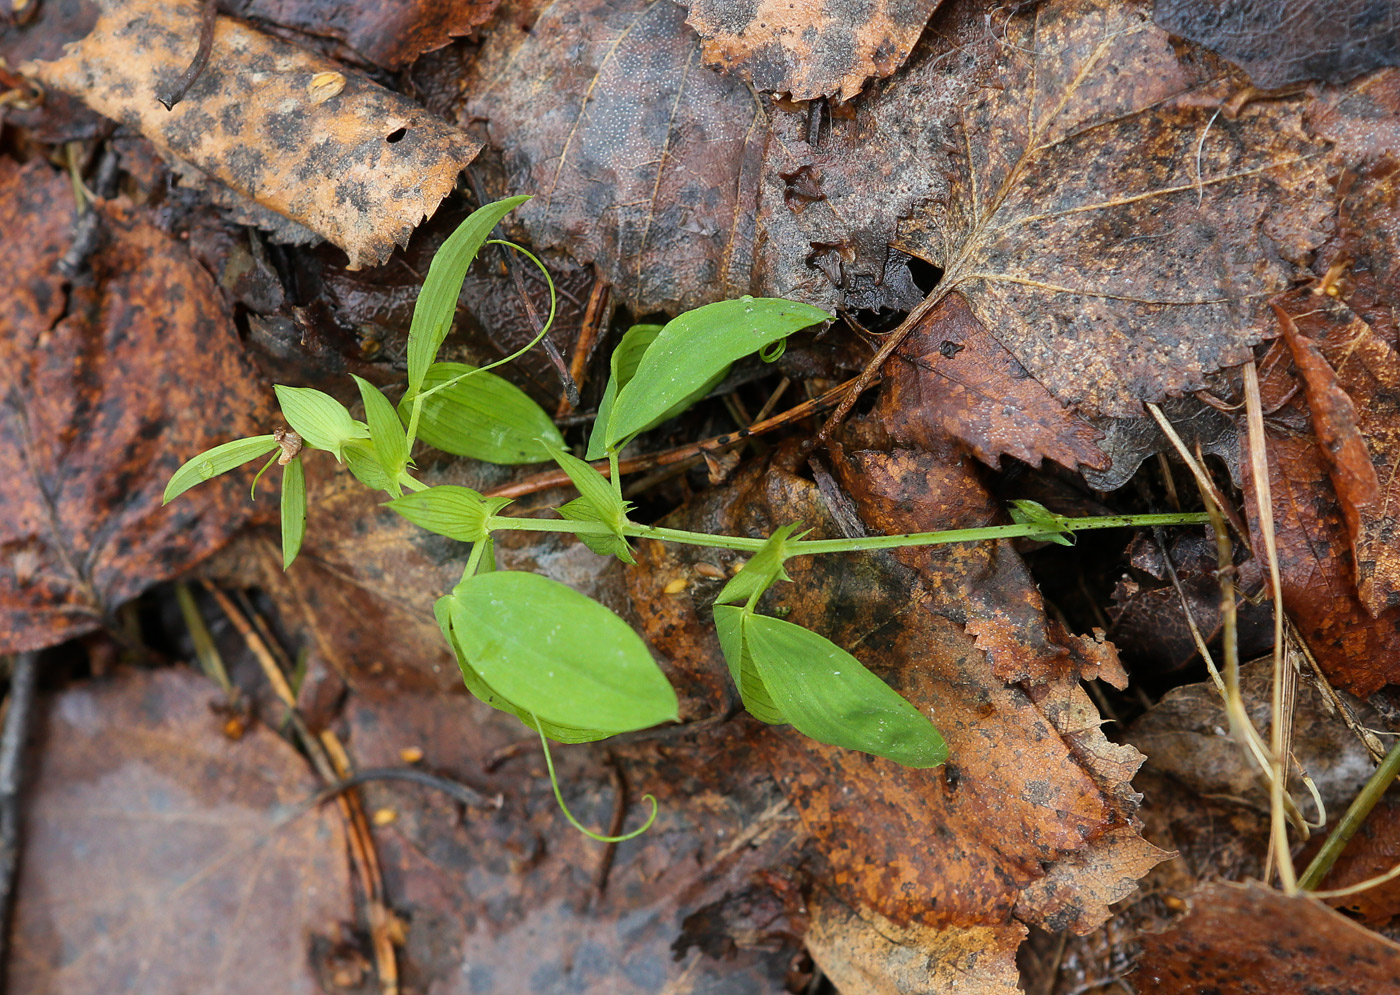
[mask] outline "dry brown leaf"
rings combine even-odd
[[[6,233],[5,265],[0,265],[0,391],[0,465],[8,468],[0,508],[0,652],[43,647],[99,627],[116,607],[158,581],[176,575],[219,548],[259,509],[247,502],[246,482],[216,479],[164,509],[161,497],[170,474],[190,456],[234,437],[271,431],[268,397],[247,358],[219,289],[182,244],[113,203],[100,208],[110,238],[91,260],[93,277],[68,284],[56,267],[70,243],[75,210],[70,182],[38,160],[24,167],[0,158],[0,230]]]
[[[1138,416],[1141,402],[1201,387],[1207,374],[1249,358],[1249,345],[1275,333],[1266,298],[1286,287],[1317,244],[1330,209],[1321,147],[1304,132],[1299,107],[1279,102],[1252,103],[1234,120],[1212,117],[1226,79],[1197,62],[1187,62],[1140,6],[1110,0],[1071,0],[1042,4],[1008,17],[994,38],[978,22],[946,40],[947,47],[967,40],[977,47],[976,89],[947,128],[949,181],[939,206],[917,212],[901,229],[895,245],[945,270],[939,293],[956,292],[1024,367],[1056,397],[1091,414]],[[911,72],[936,87],[944,70],[937,50]]]
[[[317,935],[334,934],[337,923],[355,915],[343,833],[333,808],[318,809],[286,822],[288,812],[318,787],[301,757],[269,730],[256,724],[237,742],[224,737],[221,719],[208,707],[220,695],[216,686],[192,670],[126,671],[64,691],[53,699],[34,758],[8,968],[8,990],[69,995],[124,991],[171,995],[196,991],[219,995],[319,995],[322,991],[311,962]]]
[[[480,146],[407,99],[380,87],[359,74],[347,73],[345,89],[332,99],[317,103],[307,89],[316,74],[342,70],[339,65],[228,18],[218,19],[210,61],[184,99],[168,112],[154,96],[159,86],[183,73],[193,56],[202,4],[196,0],[102,0],[102,13],[93,32],[55,61],[29,63],[23,70],[47,86],[75,95],[103,114],[143,133],[166,155],[258,205],[325,238],[347,251],[352,267],[385,260],[452,188],[459,170],[473,159]]]
[[[471,33],[489,22],[500,0],[375,0],[369,3],[345,3],[334,0],[235,0],[228,11],[239,16],[256,18],[312,34],[340,39],[375,65],[397,70],[424,54],[449,44],[453,38]]]
[[[1319,887],[1327,891],[1339,891],[1384,875],[1400,862],[1400,801],[1385,795],[1378,803],[1350,840]],[[1373,927],[1391,927],[1400,912],[1400,881],[1392,880],[1351,894],[1326,897],[1324,901],[1338,910],[1354,914]],[[1298,856],[1297,864],[1304,866],[1317,850],[1317,846],[1311,846]],[[1320,836],[1315,842],[1321,844]]]
[[[871,77],[887,77],[903,64],[941,0],[841,0],[800,4],[782,0],[685,0],[691,12],[687,21],[704,39],[702,54],[706,63],[741,75],[760,91],[788,94],[797,101],[830,96],[850,101]]]
[[[1400,989],[1400,946],[1368,930],[1305,895],[1288,896],[1260,885],[1212,884],[1192,896],[1190,913],[1166,933],[1143,937],[1144,953],[1132,981],[1143,995],[1195,995],[1207,991],[1227,995],[1271,995],[1282,992],[1306,992],[1310,995],[1390,995]]]
[[[767,126],[765,109],[746,86],[713,72],[701,64],[698,39],[684,26],[684,10],[667,0],[564,0],[546,5],[521,0],[504,11],[466,81],[466,117],[487,119],[492,139],[505,153],[510,188],[537,194],[517,214],[537,244],[563,249],[582,262],[594,262],[619,300],[639,313],[687,308],[748,292],[754,240],[754,203]]]
[[[1400,8],[1394,0],[1296,0],[1287,4],[1269,0],[1155,0],[1154,19],[1159,26],[1214,51],[1242,67],[1257,87],[1273,89],[1312,78],[1340,84],[1371,70],[1400,63]]]

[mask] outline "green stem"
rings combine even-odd
[[[398,483],[403,487],[411,491],[420,491],[428,489],[428,485],[411,477],[406,471],[402,471],[397,478]]]
[[[1306,891],[1316,890],[1349,842],[1400,772],[1400,741],[1396,742],[1384,758],[1298,880],[1299,888]]]
[[[575,829],[592,839],[605,843],[618,843],[633,839],[648,830],[656,819],[659,808],[657,801],[651,794],[644,795],[644,800],[651,802],[651,812],[645,823],[637,829],[627,834],[616,836],[607,836],[598,834],[586,828],[579,822],[566,805],[556,776],[549,745],[537,716],[530,712],[534,726],[540,737],[550,781],[557,804],[566,818]]]
[[[622,494],[621,477],[619,469],[619,456],[616,449],[610,449],[608,452],[609,476],[618,499],[622,501]]]
[[[461,579],[465,580],[475,576],[486,547],[490,540],[484,540],[472,543],[471,551],[466,565]]]

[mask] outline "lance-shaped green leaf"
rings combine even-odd
[[[380,464],[372,443],[368,439],[362,440],[351,440],[344,445],[342,452],[343,461],[352,474],[359,482],[373,490],[384,490],[392,495],[395,482]]]
[[[357,439],[370,439],[368,426],[355,420],[341,403],[329,395],[313,388],[302,388],[276,385],[275,390],[284,416],[306,445],[334,453],[337,459],[343,461],[343,448],[347,442]]]
[[[470,664],[452,630],[451,617],[455,601],[453,596],[446,596],[438,599],[434,606],[434,614],[445,640],[452,650],[467,689],[474,697],[496,709],[514,715],[525,725],[533,731],[535,727],[529,714],[516,706],[489,686]],[[545,735],[558,742],[569,744],[595,741],[609,737],[613,733],[557,725],[541,719],[541,725]]]
[[[530,196],[516,196],[482,206],[465,219],[434,255],[427,276],[417,299],[411,323],[407,354],[410,397],[422,389],[425,377],[453,323],[458,300],[468,269],[493,229],[506,214],[528,200]]]
[[[279,447],[273,435],[262,435],[227,442],[199,454],[182,465],[171,477],[164,492],[163,503],[167,503],[198,484],[272,452]]]
[[[743,634],[743,619],[749,612],[742,608],[718,604],[714,610],[714,620],[722,651],[745,708],[754,717],[768,724],[782,724],[787,721],[775,705],[754,664]]]
[[[429,531],[465,542],[489,541],[488,525],[489,518],[511,502],[506,498],[486,498],[474,489],[456,485],[439,485],[394,499],[388,503],[390,508],[411,522]]]
[[[549,445],[550,455],[569,477],[580,493],[580,498],[564,505],[557,509],[561,516],[569,520],[601,524],[610,530],[611,535],[579,535],[579,539],[593,551],[602,555],[615,555],[627,563],[635,562],[622,530],[631,506],[620,497],[611,482],[592,466],[557,446]]]
[[[287,463],[283,472],[280,511],[284,570],[288,569],[299,553],[305,534],[307,511],[307,501],[304,470],[299,456]]]
[[[765,543],[726,584],[716,599],[716,604],[733,604],[749,602],[756,592],[759,597],[778,581],[792,581],[784,567],[785,561],[793,555],[789,548],[790,544],[807,535],[806,531],[794,538],[793,533],[802,523],[792,523],[775,530]]]
[[[1031,525],[1044,528],[1044,532],[1031,535],[1026,538],[1044,541],[1048,541],[1067,546],[1074,545],[1073,533],[1068,524],[1068,519],[1052,512],[1040,503],[1029,500],[1012,500],[1010,504],[1010,515],[1016,524]]]
[[[706,305],[681,315],[669,322],[646,350],[632,380],[619,389],[604,438],[604,445],[610,448],[631,437],[702,388],[714,376],[734,362],[808,326],[832,319],[830,315],[820,309],[787,300],[748,297]]]
[[[548,414],[517,386],[491,372],[475,372],[469,377],[424,398],[417,438],[442,451],[494,463],[510,465],[548,461],[549,454],[541,439],[562,447],[564,440]],[[421,385],[424,392],[477,368],[461,363],[435,363],[429,369]],[[412,415],[412,399],[406,395],[397,408],[405,425]]]
[[[798,730],[817,741],[886,757],[906,766],[921,768],[937,766],[947,759],[947,747],[940,733],[924,715],[847,652],[814,632],[780,619],[744,612],[741,624],[744,644],[775,708]]]
[[[466,660],[488,685],[517,707],[557,725],[615,733],[645,728],[678,717],[678,703],[674,692],[639,636],[611,610],[566,586],[538,574],[498,570],[464,579],[455,591],[451,613],[453,630]]]
[[[396,478],[407,466],[409,458],[409,446],[406,434],[394,407],[378,388],[358,376],[352,375],[360,391],[365,408],[366,421],[377,460],[390,482],[389,492],[397,495],[403,492]]]
[[[662,330],[664,326],[652,324],[633,325],[626,333],[610,357],[610,376],[595,419],[586,455],[589,460],[601,459],[608,454],[607,429],[618,392],[632,380],[646,351]],[[646,431],[678,415],[702,398],[728,374],[729,366],[725,366],[714,373],[702,386],[641,429]],[[617,449],[622,449],[631,437],[617,441]]]

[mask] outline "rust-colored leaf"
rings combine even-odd
[[[1159,26],[1222,55],[1245,70],[1258,88],[1276,88],[1312,78],[1340,84],[1378,67],[1400,65],[1400,9],[1393,0],[1295,0],[1286,4],[1267,0],[1155,0],[1154,19]]]
[[[887,77],[903,64],[941,0],[840,0],[818,4],[797,4],[783,0],[686,0],[690,13],[687,21],[704,39],[702,54],[707,64],[738,73],[760,91],[788,94],[797,101],[826,96],[848,100],[857,95],[870,77]]]
[[[952,748],[948,766],[921,772],[816,743],[779,726],[764,731],[760,753],[799,812],[820,861],[813,867],[836,932],[819,933],[814,953],[857,990],[895,991],[899,974],[920,962],[937,977],[975,959],[980,991],[1007,991],[1013,952],[1027,924],[1084,931],[1093,928],[1162,854],[1135,834],[1130,777],[1142,758],[1136,751],[1107,742],[1080,680],[1114,664],[1103,647],[1055,645],[1030,579],[1009,547],[990,545],[792,560],[787,566],[795,581],[767,594],[760,607],[814,628],[849,649],[935,720]],[[836,468],[862,519],[873,528],[896,531],[983,524],[996,513],[970,467],[904,451],[847,453]],[[832,535],[836,525],[816,485],[795,474],[791,448],[766,471],[744,470],[726,494],[706,496],[685,515],[686,526],[749,534],[794,519]],[[720,670],[715,636],[682,605],[672,610],[662,592],[667,579],[687,575],[690,560],[715,555],[643,544],[630,580],[634,607],[651,642],[682,672]],[[682,602],[704,606],[716,581],[690,587]]]
[[[340,39],[375,65],[398,70],[421,55],[449,44],[453,38],[474,32],[490,20],[500,0],[376,0],[370,3],[342,3],[331,0],[235,0],[229,13],[260,19],[313,34]]]
[[[0,268],[0,308],[6,335],[0,337],[0,466],[7,468],[0,506],[0,649],[6,652],[47,646],[100,626],[117,606],[159,580],[174,576],[220,547],[258,508],[247,503],[246,482],[226,476],[206,484],[169,507],[161,508],[162,492],[171,473],[194,454],[233,437],[270,431],[267,395],[246,357],[218,288],[180,243],[113,203],[101,208],[110,239],[92,258],[92,276],[68,286],[56,267],[69,245],[74,209],[71,185],[39,161],[22,168],[0,158],[0,230],[6,233],[5,263]]]
[[[237,742],[226,738],[211,705],[218,688],[191,670],[121,672],[104,681],[71,688],[54,697],[34,759],[8,967],[8,990],[62,995],[123,990],[160,995],[187,993],[320,995],[311,955],[318,939],[355,914],[343,833],[333,808],[315,810],[286,822],[289,811],[318,788],[303,759],[268,729],[255,725]]]
[[[510,188],[537,193],[517,214],[537,243],[566,250],[581,262],[593,262],[614,287],[614,297],[639,313],[683,309],[748,292],[753,253],[755,199],[767,125],[765,108],[742,82],[723,77],[701,64],[698,39],[684,25],[685,10],[672,3],[646,0],[565,0],[545,5],[518,0],[503,12],[466,82],[466,116],[488,120],[493,142],[504,149]]]
[[[989,465],[996,466],[1005,454],[1035,466],[1047,458],[1072,469],[1081,464],[1103,470],[1110,464],[1096,443],[1103,435],[1056,400],[1038,381],[1034,380],[973,315],[960,297],[943,301],[909,336],[889,370],[888,430],[898,442],[935,452],[944,439],[956,440]]]
[[[1192,897],[1190,913],[1166,933],[1143,937],[1144,953],[1132,980],[1143,995],[1197,995],[1205,990],[1227,995],[1262,995],[1281,992],[1307,992],[1314,995],[1388,995],[1400,989],[1400,946],[1368,930],[1305,895],[1288,896],[1262,885],[1219,884],[1207,886]]]
[[[300,225],[346,250],[352,267],[384,260],[452,188],[459,170],[474,157],[480,146],[408,100],[348,71],[343,91],[319,103],[311,83],[318,73],[342,71],[342,66],[225,17],[217,22],[210,61],[184,99],[169,112],[154,96],[159,86],[183,72],[193,56],[202,4],[196,0],[106,0],[94,31],[57,60],[27,64],[24,70],[46,85],[77,96],[101,113],[143,133],[168,157],[186,165],[197,182],[208,178],[265,210],[248,218],[277,227],[293,239]],[[281,218],[296,223],[290,232]]]
[[[1319,887],[1328,891],[1342,890],[1384,875],[1400,862],[1400,802],[1390,796],[1384,796],[1349,842]],[[1333,908],[1359,916],[1367,924],[1378,928],[1392,926],[1400,913],[1400,884],[1393,880],[1346,895],[1333,896],[1323,899]],[[1311,845],[1300,857],[1308,860],[1316,851],[1317,847]]]

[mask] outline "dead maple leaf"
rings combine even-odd
[[[690,12],[687,21],[703,38],[702,54],[706,64],[738,73],[760,91],[788,94],[796,101],[831,96],[847,101],[859,93],[868,78],[888,76],[901,66],[918,40],[926,23],[942,0],[839,0],[835,2],[795,4],[786,0],[685,0]]]
[[[349,4],[319,0],[234,0],[228,13],[258,19],[311,34],[339,39],[374,64],[389,69],[400,69],[424,54],[449,44],[453,38],[469,34],[489,22],[500,0],[382,0],[369,4]]]
[[[1290,896],[1258,884],[1221,884],[1208,885],[1192,897],[1190,913],[1167,932],[1143,937],[1143,956],[1131,980],[1143,995],[1195,995],[1205,990],[1227,995],[1259,995],[1270,992],[1305,992],[1321,995],[1388,995],[1400,989],[1400,946],[1333,911],[1305,894]]]
[[[537,193],[517,214],[537,244],[566,250],[580,262],[594,262],[620,301],[640,313],[682,309],[748,292],[753,251],[754,201],[767,126],[766,110],[746,86],[708,70],[700,61],[698,38],[684,25],[684,11],[673,3],[650,0],[565,0],[551,4],[519,0],[508,5],[465,82],[465,117],[487,119],[493,142],[504,150],[510,188]]]
[[[158,581],[174,576],[221,547],[258,509],[247,502],[246,482],[216,479],[169,508],[160,506],[167,479],[188,457],[232,437],[270,431],[271,411],[217,287],[182,244],[115,204],[88,208],[102,211],[111,237],[92,259],[92,278],[68,285],[56,266],[68,247],[75,212],[71,184],[39,160],[22,167],[0,158],[0,229],[7,233],[6,264],[0,267],[0,304],[8,334],[0,338],[0,463],[8,470],[0,507],[0,651],[42,648],[100,626],[116,607]]]
[[[318,787],[302,758],[268,729],[255,725],[238,741],[227,740],[209,704],[220,692],[206,678],[188,669],[153,672],[122,671],[105,680],[58,693],[49,709],[24,812],[25,830],[8,970],[9,989],[59,994],[125,990],[165,995],[197,991],[220,995],[253,995],[270,991],[314,995],[322,991],[309,960],[316,934],[328,932],[354,912],[343,833],[333,809],[315,810],[287,822],[286,814]]]
[[[1308,0],[1284,4],[1260,0],[1155,0],[1154,19],[1159,26],[1216,52],[1243,68],[1257,87],[1271,89],[1314,78],[1340,84],[1371,70],[1400,63],[1400,7],[1392,0],[1353,0],[1343,3]]]
[[[96,28],[56,61],[27,63],[22,69],[43,84],[74,95],[99,112],[141,132],[169,158],[192,169],[197,180],[206,176],[278,217],[288,219],[346,250],[352,267],[385,260],[452,188],[459,170],[474,157],[480,146],[413,103],[328,60],[225,17],[217,21],[210,61],[183,100],[169,112],[154,96],[162,82],[183,73],[194,53],[202,4],[196,0],[104,0]],[[325,72],[343,77],[343,88],[324,100],[312,81]]]

